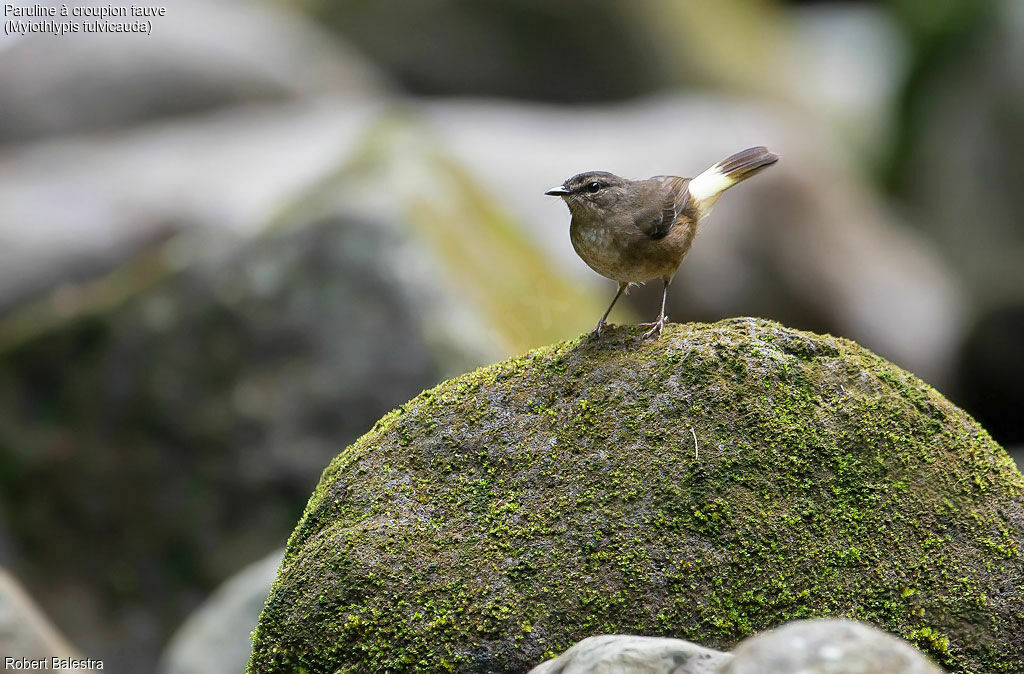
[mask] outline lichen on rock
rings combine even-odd
[[[808,616],[841,616],[866,621],[911,641],[952,672],[1021,672],[1024,626],[1024,480],[1004,451],[967,415],[920,380],[848,340],[805,333],[753,318],[669,326],[659,341],[642,340],[638,328],[613,328],[598,340],[585,337],[536,351],[445,382],[387,415],[327,467],[293,535],[257,628],[248,672],[485,671],[523,672],[588,636],[609,632],[669,636],[724,650],[757,631]]]

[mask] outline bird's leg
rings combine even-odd
[[[655,336],[660,336],[665,322],[667,318],[665,311],[669,284],[671,279],[663,279],[663,294],[659,316],[655,322],[641,325],[647,326],[648,325],[652,326],[650,330],[643,335],[644,338]]]
[[[628,286],[628,283],[620,281],[618,291],[604,314],[591,334],[596,336],[600,336],[606,320],[617,301]]]

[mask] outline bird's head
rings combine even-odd
[[[563,199],[573,214],[599,214],[612,208],[626,196],[626,187],[630,181],[610,173],[601,171],[593,171],[578,174],[568,179],[560,186],[547,190],[545,194],[551,196],[557,196]]]

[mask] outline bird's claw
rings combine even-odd
[[[668,317],[662,314],[656,322],[648,323],[641,323],[639,327],[646,327],[650,326],[651,329],[644,333],[643,338],[656,337],[660,336],[663,330],[664,324]]]

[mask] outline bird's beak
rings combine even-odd
[[[569,190],[567,190],[562,186],[557,186],[559,187],[552,188],[546,191],[544,194],[550,196],[557,196],[561,197],[570,194]]]

